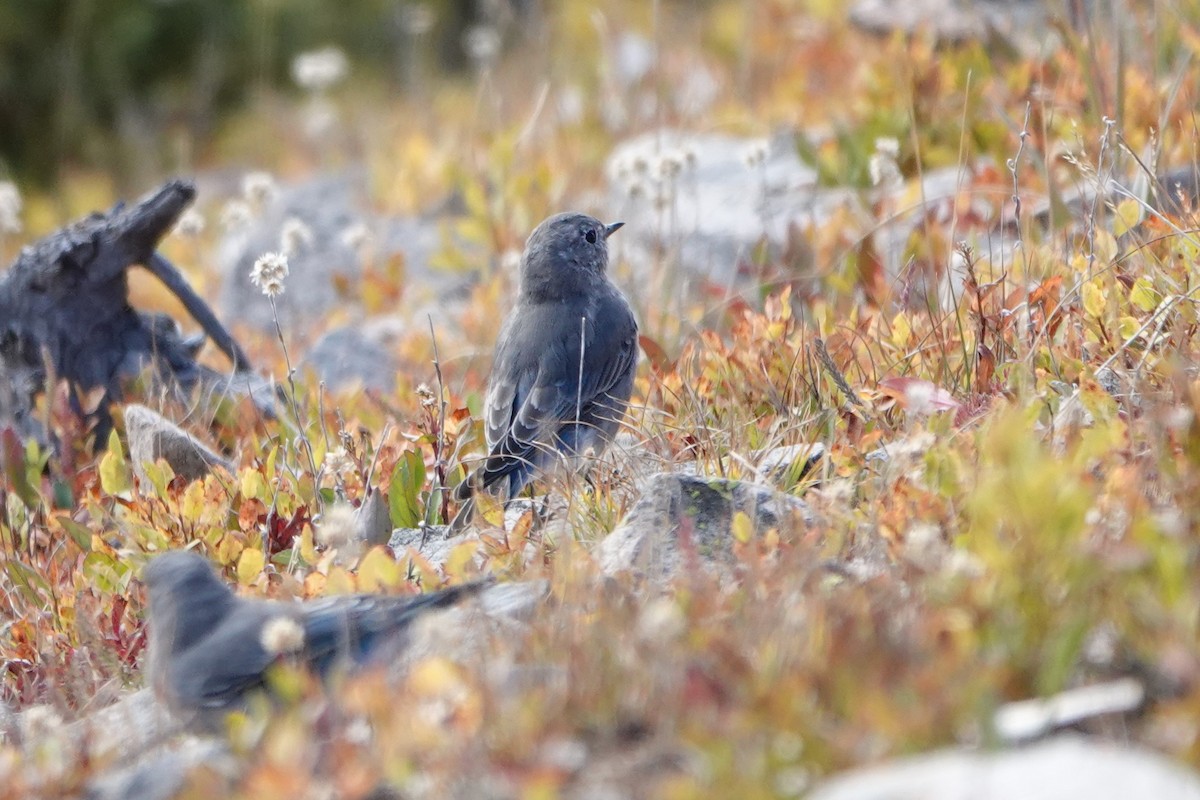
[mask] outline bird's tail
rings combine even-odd
[[[473,495],[469,491],[464,498],[459,498],[461,502],[459,509],[449,524],[451,534],[455,535],[463,533],[471,523],[474,517],[475,505],[475,500]]]

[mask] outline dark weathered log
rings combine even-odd
[[[60,230],[23,249],[15,264],[0,279],[0,381],[12,382],[17,375],[33,375],[34,392],[42,387],[48,365],[57,377],[69,381],[77,411],[82,411],[79,394],[101,387],[112,402],[121,399],[120,382],[152,364],[160,376],[186,387],[215,374],[196,363],[195,357],[202,341],[184,339],[169,316],[141,314],[131,307],[128,297],[128,269],[137,263],[145,266],[167,286],[240,372],[250,369],[249,359],[175,267],[154,251],[196,193],[190,182],[175,179],[130,207],[120,203],[106,213],[95,213]],[[103,403],[98,422],[98,445],[102,446],[110,421]]]

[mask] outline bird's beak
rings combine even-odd
[[[615,222],[610,224],[605,227],[605,238],[607,238],[619,229],[626,223],[623,222]]]

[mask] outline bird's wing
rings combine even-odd
[[[303,607],[303,625],[305,632],[304,657],[310,666],[323,673],[340,661],[361,662],[383,641],[403,631],[418,617],[427,612],[448,607],[492,584],[492,580],[482,580],[433,592],[410,596],[359,595],[338,597],[307,603]]]
[[[483,468],[482,483],[486,486],[533,462],[538,448],[550,446],[559,427],[577,417],[586,418],[593,403],[605,401],[613,389],[625,381],[636,363],[636,323],[626,301],[615,290],[580,309],[578,324],[563,321],[561,308],[543,306],[526,310],[525,324],[519,330],[526,335],[502,337],[502,350],[498,352],[487,407],[489,457]]]
[[[262,640],[263,629],[269,621],[280,616],[289,616],[284,605],[262,602],[239,601],[210,635],[171,659],[168,669],[168,688],[174,702],[191,709],[225,709],[238,702],[246,691],[263,686],[265,669],[278,657],[265,649]]]

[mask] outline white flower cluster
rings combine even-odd
[[[742,159],[748,169],[756,169],[764,164],[770,152],[770,142],[766,139],[755,139],[748,143],[742,150]]]
[[[631,199],[649,198],[658,208],[666,207],[673,202],[675,195],[675,183],[684,173],[695,169],[698,163],[696,152],[690,147],[668,149],[653,155],[639,153],[618,161],[615,166],[615,177],[624,187]]]
[[[265,651],[274,656],[283,655],[300,651],[305,645],[305,633],[303,627],[294,619],[288,616],[278,616],[268,621],[262,628],[260,636],[260,643]]]
[[[349,71],[349,62],[344,52],[337,48],[331,46],[298,54],[291,63],[291,74],[296,84],[306,90],[313,92],[322,92],[328,90],[345,78]]]
[[[280,243],[283,254],[289,257],[295,256],[299,253],[313,247],[315,239],[312,229],[298,217],[289,217],[282,222],[280,237]]]
[[[289,266],[287,256],[282,253],[266,253],[255,261],[251,273],[251,282],[262,291],[265,296],[273,298],[283,293],[284,289],[284,281],[289,273]]]
[[[261,171],[246,173],[242,180],[242,192],[247,201],[259,207],[268,205],[274,201],[278,195],[278,188],[274,179],[269,173]]]
[[[897,139],[888,137],[876,139],[874,152],[870,157],[868,164],[868,169],[871,182],[873,186],[891,187],[901,183],[903,179],[898,163],[899,151],[899,143]]]
[[[202,234],[206,225],[204,217],[199,211],[194,208],[189,208],[183,212],[177,221],[172,233],[185,238],[196,238]]]
[[[468,55],[477,65],[484,66],[493,62],[499,53],[502,43],[500,34],[494,27],[487,25],[478,25],[467,31],[463,37],[464,48]]]

